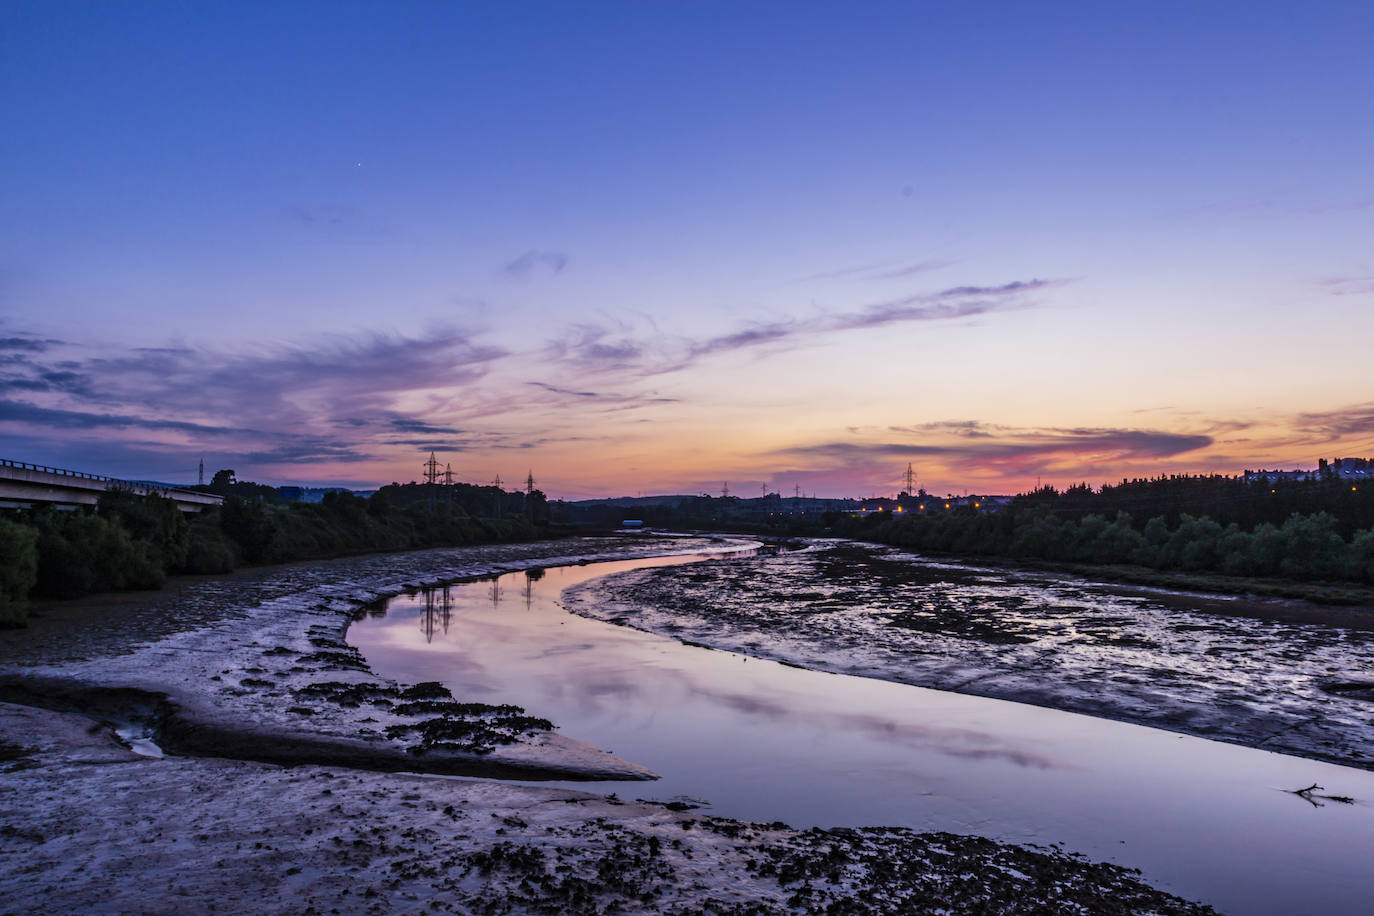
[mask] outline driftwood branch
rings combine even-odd
[[[1322,807],[1323,803],[1315,800],[1319,798],[1343,804],[1354,804],[1354,797],[1335,795],[1319,795],[1313,794],[1319,791],[1324,791],[1324,787],[1315,783],[1305,788],[1294,790],[1286,790],[1289,794],[1293,794],[1307,801],[1315,807]]]

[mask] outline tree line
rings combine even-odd
[[[1018,511],[1038,506],[1058,516],[1076,520],[1090,513],[1112,518],[1122,511],[1144,521],[1161,516],[1170,527],[1178,525],[1183,515],[1204,516],[1226,526],[1234,523],[1247,531],[1262,523],[1282,525],[1294,514],[1326,513],[1336,520],[1338,529],[1347,539],[1356,531],[1374,527],[1374,480],[1352,480],[1335,477],[1324,459],[1315,479],[1300,480],[1210,475],[1175,475],[1121,481],[1096,490],[1083,483],[1060,491],[1048,486],[1015,497],[1010,508]]]
[[[1144,566],[1155,570],[1300,580],[1374,582],[1374,530],[1366,529],[1342,538],[1339,521],[1329,513],[1293,514],[1280,525],[1265,521],[1247,531],[1235,522],[1225,526],[1208,517],[1183,514],[1172,527],[1163,516],[1155,516],[1140,525],[1125,511],[1110,519],[1092,512],[1079,518],[1063,518],[1041,508],[984,514],[968,511],[898,518],[879,512],[862,519],[832,519],[832,532],[918,550],[1090,564]]]
[[[227,572],[239,567],[335,557],[366,552],[523,540],[547,536],[547,515],[542,492],[494,494],[496,488],[430,484],[390,484],[366,499],[345,491],[326,493],[321,503],[285,503],[271,487],[235,480],[232,471],[219,474],[203,489],[224,496],[224,504],[187,516],[172,499],[153,493],[141,496],[124,489],[107,490],[92,511],[36,508],[0,517],[0,626],[22,626],[27,618],[26,602],[32,598],[70,598],[102,591],[159,588],[171,574]]]
[[[1326,473],[1312,480],[1285,480],[1183,475],[1128,481],[1094,490],[1083,483],[1060,491],[1048,486],[1020,495],[1000,511],[984,513],[967,508],[951,512],[915,513],[877,513],[862,519],[830,515],[823,522],[834,532],[920,550],[1102,565],[1131,565],[1162,571],[1310,581],[1374,582],[1374,483],[1364,485]]]

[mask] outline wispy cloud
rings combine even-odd
[[[598,393],[590,391],[576,391],[536,381],[527,383],[528,385],[542,389],[550,393],[564,395],[579,398],[586,398],[595,399],[599,397]]]
[[[731,332],[703,338],[656,336],[637,338],[628,333],[585,323],[573,326],[564,338],[550,342],[545,350],[549,359],[581,370],[610,373],[623,372],[643,377],[682,370],[706,357],[750,348],[787,349],[822,335],[905,323],[954,320],[1030,306],[1029,294],[1064,285],[1066,280],[1033,279],[990,286],[961,286],[887,300],[848,311],[827,312],[803,317],[789,317],[747,324]]]
[[[651,357],[652,344],[648,341],[636,340],[629,336],[626,328],[612,329],[589,323],[578,323],[568,328],[564,337],[549,341],[545,348],[545,356],[548,361],[567,364],[577,368],[612,372],[636,369]]]
[[[1374,294],[1374,276],[1366,276],[1362,277],[1333,277],[1321,281],[1321,286],[1332,295],[1342,296],[1351,295],[1365,295]]]
[[[799,277],[789,282],[789,284],[802,283],[821,280],[828,280],[861,275],[868,275],[891,266],[891,262],[879,262],[841,268],[820,272]]]
[[[1350,436],[1374,435],[1374,403],[1366,403],[1332,410],[1300,413],[1295,419],[1294,426],[1303,432],[1319,435],[1326,438],[1338,438]]]
[[[880,280],[905,278],[951,266],[956,261],[939,259],[929,259],[906,263],[887,261],[847,267],[812,274],[797,278],[785,285],[840,279]]]
[[[676,403],[678,399],[659,395],[655,392],[633,393],[602,392],[570,389],[534,380],[525,384],[554,396],[557,403],[574,402],[581,405],[588,405],[591,409],[604,413],[631,410],[649,406]],[[548,399],[541,399],[542,406],[550,406]]]
[[[874,271],[871,275],[873,279],[894,279],[905,278],[951,266],[956,262],[949,260],[925,260],[886,270]]]
[[[538,272],[547,272],[551,274],[558,274],[568,265],[568,257],[561,252],[545,250],[530,250],[504,265],[503,271],[509,276],[522,279],[532,276]]]

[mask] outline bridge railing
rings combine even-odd
[[[148,481],[136,481],[95,474],[0,458],[0,467],[37,471],[54,475],[132,487],[138,487],[166,494],[175,492],[188,493],[193,492],[206,497],[214,498],[214,494],[206,494],[178,487],[170,486]]]
[[[34,470],[57,475],[85,479],[117,483],[132,483],[123,480],[102,475],[93,474],[6,459],[0,459],[0,466],[26,470]]]

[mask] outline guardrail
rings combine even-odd
[[[19,469],[40,471],[57,475],[108,482],[133,484],[133,482],[101,475],[92,474],[7,459],[0,459],[0,466],[11,467]]]
[[[0,466],[22,470],[35,471],[61,477],[98,482],[147,490],[154,490],[165,495],[176,493],[186,493],[213,500],[222,498],[214,494],[148,481],[136,481],[95,474],[0,458]]]

